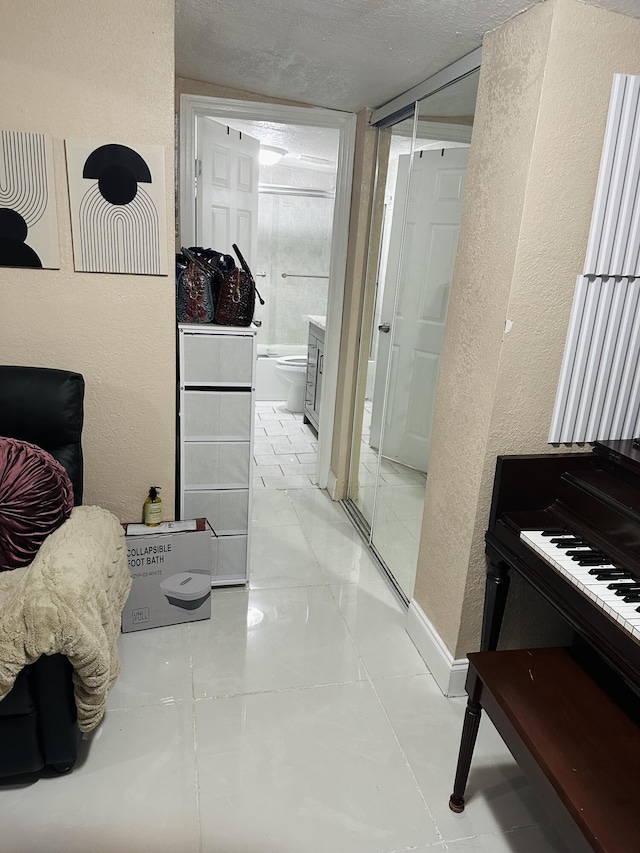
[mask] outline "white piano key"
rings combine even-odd
[[[521,538],[524,543],[543,558],[545,562],[591,602],[636,640],[640,639],[640,602],[625,602],[623,596],[608,588],[610,583],[636,583],[633,579],[620,578],[616,579],[606,578],[599,581],[595,574],[590,574],[593,568],[604,569],[608,567],[614,568],[613,564],[598,566],[582,566],[565,552],[569,551],[584,551],[585,555],[595,552],[589,546],[577,546],[559,547],[539,531],[521,531]]]

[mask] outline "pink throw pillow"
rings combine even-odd
[[[60,526],[69,516],[73,507],[73,488],[65,468],[47,452],[36,445],[10,438],[0,437],[0,571],[15,569],[30,563],[46,537]]]

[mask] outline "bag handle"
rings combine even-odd
[[[256,286],[255,281],[251,272],[244,258],[236,244],[232,244],[232,247],[238,258],[244,271],[248,275],[257,296],[261,305],[265,304],[264,300],[261,296]]]
[[[218,268],[212,264],[208,260],[197,255],[190,250],[184,247],[181,247],[181,252],[187,259],[191,263],[207,274],[213,276],[214,280],[222,278],[222,274]]]

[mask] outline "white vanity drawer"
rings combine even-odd
[[[183,478],[185,491],[195,486],[206,489],[226,488],[245,489],[250,481],[250,471],[251,455],[249,442],[222,442],[186,441],[184,445],[184,461]]]
[[[252,419],[252,394],[246,391],[184,390],[183,395],[183,435],[185,440],[198,439],[249,440],[251,435]]]

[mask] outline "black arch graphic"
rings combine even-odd
[[[43,134],[2,131],[0,135],[0,147],[2,152],[0,178],[0,207],[8,208],[17,212],[24,220],[29,228],[42,218],[49,202],[45,139]]]
[[[99,191],[106,201],[114,205],[127,205],[135,198],[139,183],[152,183],[152,178],[148,165],[139,153],[127,146],[116,144],[107,144],[95,149],[88,157],[83,168],[83,178],[98,180]]]
[[[115,205],[106,200],[96,182],[87,191],[80,202],[79,210],[80,252],[83,271],[160,275],[160,261],[159,216],[154,202],[142,187],[138,187],[135,197],[129,204]]]
[[[152,183],[151,173],[147,164],[141,155],[130,147],[118,144],[107,144],[95,149],[88,157],[83,168],[83,178],[90,178],[99,179],[105,169],[111,167],[122,167],[131,172],[137,182]]]
[[[37,252],[26,243],[28,232],[45,214],[49,200],[45,136],[41,134],[1,131],[0,136],[0,266],[42,268],[43,264]]]

